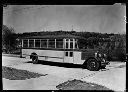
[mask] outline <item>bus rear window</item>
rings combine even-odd
[[[28,40],[23,40],[23,47],[28,47]]]

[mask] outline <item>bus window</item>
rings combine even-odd
[[[48,48],[55,48],[55,40],[53,40],[49,39]]]
[[[45,39],[43,40],[41,40],[41,47],[45,47],[46,49],[47,45],[47,40]]]
[[[74,39],[70,39],[71,43],[73,40]]]
[[[70,49],[73,49],[73,41],[70,41]]]
[[[65,56],[68,56],[68,52],[65,52]]]
[[[68,49],[68,41],[66,41],[66,49]]]
[[[77,49],[77,42],[75,40],[75,49]]]
[[[63,39],[56,39],[56,48],[63,48]]]
[[[29,47],[34,47],[34,40],[29,40]]]
[[[73,57],[73,52],[70,52],[70,57]]]
[[[40,47],[40,40],[35,40],[35,47]]]
[[[68,47],[69,43],[68,45],[69,41],[69,39],[64,40],[66,41],[65,44],[65,49],[68,49],[69,45]]]
[[[28,40],[23,40],[23,47],[28,47]]]

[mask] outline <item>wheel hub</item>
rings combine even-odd
[[[91,66],[94,67],[96,66],[96,63],[95,62],[91,62]]]

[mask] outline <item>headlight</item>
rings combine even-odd
[[[105,54],[103,54],[103,57],[106,58],[108,56]]]
[[[95,55],[95,57],[102,57],[101,54],[96,52]]]
[[[101,57],[101,54],[98,54],[99,57]]]

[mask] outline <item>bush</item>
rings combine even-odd
[[[16,42],[16,35],[13,28],[11,27],[9,27],[5,25],[3,25],[2,30],[2,49],[6,49],[6,52],[9,53],[10,53],[11,50],[15,48],[17,43]]]

